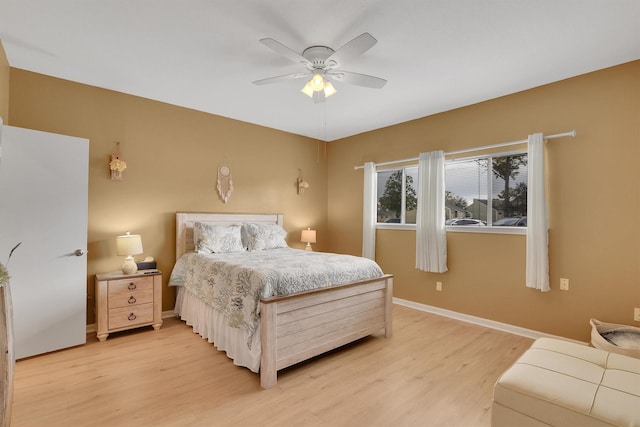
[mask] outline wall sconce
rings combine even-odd
[[[122,180],[122,173],[127,167],[126,162],[121,159],[120,146],[118,141],[117,143],[115,152],[111,156],[111,160],[109,164],[111,175],[111,180]]]
[[[316,243],[316,230],[312,230],[309,228],[306,230],[302,230],[301,237],[301,242],[306,243],[305,250],[309,251],[313,251],[311,244],[312,243]]]
[[[116,241],[116,252],[118,256],[125,256],[125,261],[121,268],[123,273],[128,275],[133,274],[138,270],[137,265],[133,259],[133,255],[142,254],[143,249],[140,235],[131,235],[128,231],[125,235],[117,236]]]
[[[304,181],[301,174],[301,169],[299,169],[299,172],[297,180],[297,194],[300,195],[304,194],[305,190],[310,187],[309,186],[308,182]]]

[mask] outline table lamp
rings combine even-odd
[[[140,235],[131,235],[128,231],[125,235],[117,236],[116,241],[116,251],[118,256],[125,256],[125,261],[121,268],[124,274],[134,274],[137,270],[137,266],[133,258],[133,255],[142,254],[143,249]]]
[[[305,242],[306,244],[305,250],[309,251],[313,251],[311,244],[316,242],[316,230],[312,230],[309,228],[306,230],[302,230],[301,237],[301,242]]]

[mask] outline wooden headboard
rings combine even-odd
[[[178,212],[176,215],[176,260],[184,254],[195,250],[193,239],[193,227],[195,222],[208,223],[219,225],[240,225],[244,222],[278,224],[283,227],[283,214],[240,214],[218,213],[200,213]]]

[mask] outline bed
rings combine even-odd
[[[168,285],[177,287],[175,313],[202,336],[214,344],[218,350],[225,351],[235,364],[260,373],[260,383],[263,388],[271,388],[277,384],[277,371],[383,330],[386,339],[392,336],[392,297],[393,277],[380,271],[374,277],[337,284],[318,284],[306,274],[311,268],[305,268],[304,279],[312,283],[311,289],[301,289],[282,295],[272,290],[277,286],[266,286],[251,297],[247,294],[242,301],[233,295],[223,295],[230,301],[239,303],[223,305],[215,304],[225,291],[219,291],[213,298],[207,297],[221,277],[228,278],[232,273],[222,273],[219,267],[222,260],[215,257],[230,258],[232,254],[204,254],[215,259],[208,267],[200,267],[202,260],[194,242],[194,226],[199,237],[203,226],[233,228],[242,227],[243,234],[247,225],[265,226],[283,224],[283,215],[277,214],[176,213],[176,263]],[[320,254],[289,248],[277,248],[270,251],[244,251],[241,258],[266,257],[273,259],[258,258],[257,263],[281,262],[274,258],[281,252],[291,252],[297,259],[322,256]],[[236,266],[232,271],[235,279],[253,277],[253,273]],[[248,316],[256,317],[256,323],[242,320],[241,310]],[[186,276],[192,277],[192,281],[209,282],[186,286]],[[351,257],[350,262],[371,261],[358,257]],[[289,266],[272,270],[288,272]],[[334,254],[324,254],[330,257],[350,257]],[[299,266],[291,265],[292,272]],[[201,271],[208,269],[207,275]]]

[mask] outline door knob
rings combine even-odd
[[[85,251],[81,249],[77,249],[74,251],[74,255],[79,257],[84,255],[85,253]]]

